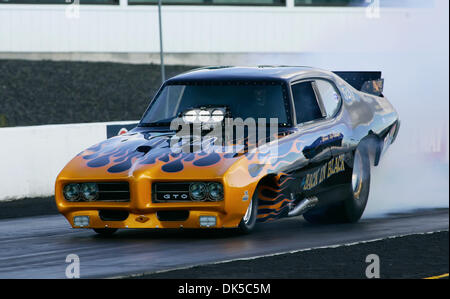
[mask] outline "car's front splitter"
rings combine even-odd
[[[162,216],[156,212],[143,214],[127,212],[128,216],[123,220],[105,220],[105,217],[102,217],[99,210],[83,210],[79,211],[68,212],[64,215],[73,228],[116,228],[120,229],[127,228],[133,228],[137,229],[142,228],[225,228],[233,228],[238,226],[242,216],[237,214],[229,214],[215,211],[195,210],[172,210],[173,214],[167,213]],[[183,213],[179,211],[187,212],[187,218],[177,220],[176,217],[183,217]],[[171,217],[176,220],[166,220]],[[83,221],[88,219],[87,223]]]

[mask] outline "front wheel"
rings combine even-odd
[[[97,234],[105,236],[109,236],[115,233],[118,229],[114,228],[103,228],[99,229],[95,228],[97,229],[93,229]]]
[[[239,232],[244,234],[248,234],[252,232],[254,229],[256,225],[257,215],[257,206],[258,206],[257,202],[257,198],[253,198],[250,202],[247,210],[238,227]]]

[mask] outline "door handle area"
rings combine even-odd
[[[327,149],[331,149],[331,147],[339,147],[342,145],[343,135],[342,133],[339,133],[335,134],[330,134],[326,136],[322,136],[316,139],[311,145],[305,146],[302,152],[304,156],[308,159],[311,159],[322,153],[323,151]]]

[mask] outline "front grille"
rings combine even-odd
[[[156,203],[171,202],[188,202],[192,201],[189,193],[189,189],[190,183],[154,183],[152,186],[152,201]]]
[[[130,202],[130,195],[129,184],[126,182],[109,182],[107,183],[98,183],[99,195],[96,201],[111,202]]]
[[[223,187],[221,183],[217,182],[157,182],[152,184],[152,202],[155,203],[184,202],[217,202],[223,200]],[[203,185],[204,187],[203,195],[195,195],[190,192],[191,187],[197,188],[195,185],[200,186],[198,185]]]

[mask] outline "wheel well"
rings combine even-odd
[[[254,195],[258,201],[258,221],[262,222],[274,220],[284,216],[286,211],[285,207],[289,202],[289,196],[285,192],[288,185],[288,181],[291,176],[283,173],[278,173],[276,174],[269,174],[261,178],[256,186]]]
[[[368,135],[361,140],[358,146],[358,147],[362,147],[365,149],[369,156],[371,165],[376,166],[378,166],[381,156],[381,154],[383,146],[383,142],[381,138],[373,132],[371,130]]]
[[[278,182],[277,177],[279,176],[275,174],[269,174],[267,175],[266,175],[260,179],[256,187],[257,188],[258,188],[262,185],[268,186],[271,187],[276,187]]]
[[[258,194],[264,189],[277,189],[278,185],[277,175],[275,174],[268,174],[266,175],[260,179],[256,185],[253,196],[259,200],[261,198],[261,194]]]

